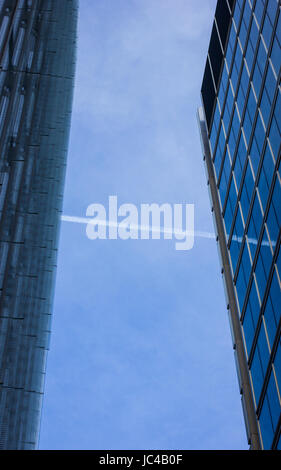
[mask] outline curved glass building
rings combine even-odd
[[[38,440],[47,352],[49,344],[58,243],[71,115],[75,66],[76,34],[78,6],[78,0],[0,0],[0,449],[36,449]]]
[[[199,110],[199,121],[208,181],[226,291],[239,384],[249,444],[252,449],[281,449],[281,215],[281,175],[280,170],[281,148],[281,0],[218,0],[201,91],[203,108]]]

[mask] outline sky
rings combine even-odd
[[[165,449],[201,450],[208,449],[248,449],[217,247],[214,238],[196,237],[193,249],[186,251],[175,251],[175,240],[134,240],[88,239],[85,224],[70,222],[65,219],[61,226],[56,287],[54,302],[51,344],[48,359],[39,449],[96,449],[100,450]],[[200,90],[216,4],[216,0],[80,0],[76,77],[63,213],[65,217],[86,217],[87,206],[94,203],[103,204],[107,209],[109,196],[117,196],[119,204],[195,204],[195,231],[213,234],[214,230],[196,116],[200,100]]]

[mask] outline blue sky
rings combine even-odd
[[[88,240],[85,225],[63,222],[61,229],[51,346],[48,361],[40,441],[40,449],[247,449],[247,445],[216,243],[213,239],[196,238],[191,251],[175,251],[174,240]],[[85,218],[87,206],[92,203],[107,204],[109,195],[117,195],[119,204],[165,203],[195,204],[195,230],[214,232],[195,112],[200,104],[200,89],[216,2],[209,0],[80,0],[77,72],[63,214]]]

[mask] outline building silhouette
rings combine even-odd
[[[281,56],[281,23],[280,0],[218,0],[201,90],[202,108],[197,110],[212,210],[217,237],[230,321],[235,359],[249,445],[251,449],[281,449],[281,336],[281,250],[281,183],[280,172],[281,104],[280,70]]]
[[[60,219],[61,213],[74,81],[77,13],[78,0],[0,0],[0,312],[0,449],[33,449],[37,447],[39,430],[47,352],[49,345]]]

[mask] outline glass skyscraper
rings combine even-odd
[[[218,0],[201,91],[202,107],[198,112],[199,125],[212,207],[226,294],[241,396],[249,445],[253,449],[281,449],[281,321],[281,249],[281,183],[280,172],[281,104],[280,70],[281,58],[281,23],[280,0]]]
[[[72,103],[75,65],[77,10],[77,0],[0,0],[0,449],[33,449],[37,447],[47,354],[51,324],[52,300],[56,267],[57,251]]]

